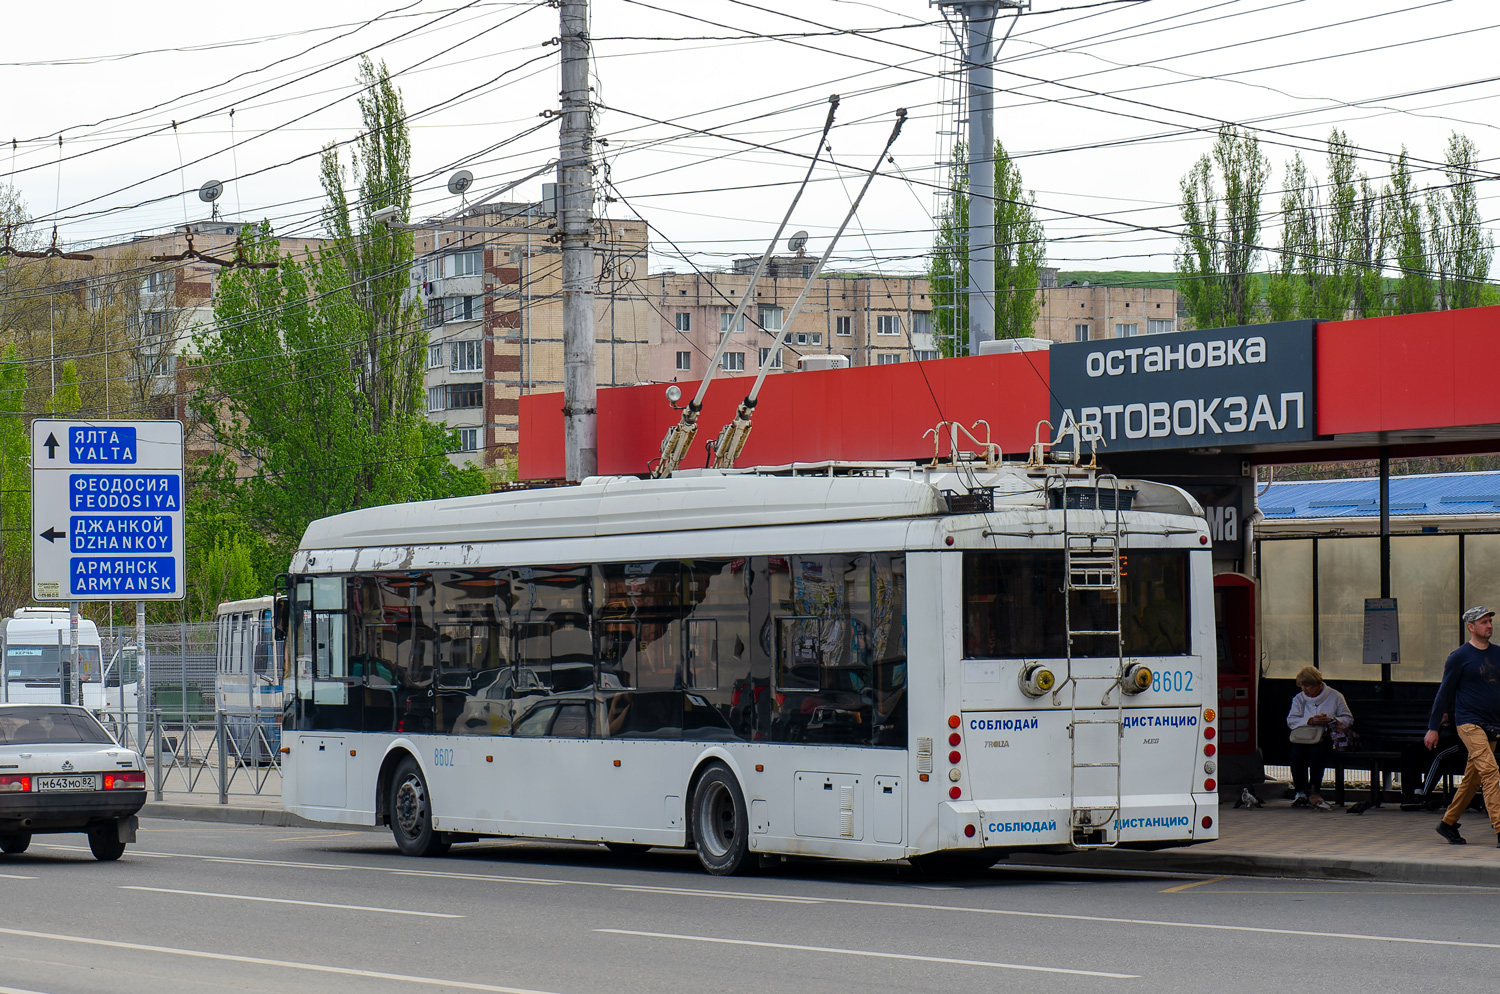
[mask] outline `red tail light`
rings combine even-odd
[[[1210,816],[1204,816],[1202,820],[1202,826],[1206,829],[1211,828],[1213,824],[1213,818]]]
[[[958,786],[954,786],[950,788],[950,798],[956,800],[962,797],[962,789]]]
[[[1204,792],[1215,792],[1217,784],[1215,780],[1211,778],[1204,780]]]
[[[19,792],[31,792],[31,777],[27,775],[0,775],[0,793]]]
[[[145,789],[145,771],[126,771],[118,773],[106,774],[103,781],[105,790],[120,789]]]
[[[1204,754],[1207,756],[1213,756],[1216,752],[1216,745],[1209,743],[1204,745]]]

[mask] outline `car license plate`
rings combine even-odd
[[[36,789],[41,792],[91,791],[99,789],[99,780],[95,773],[85,775],[59,775],[39,776],[35,778]]]

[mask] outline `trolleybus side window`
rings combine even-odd
[[[1063,592],[1064,557],[1060,550],[1001,550],[963,553],[964,653],[965,658],[1059,658],[1067,654]],[[1124,653],[1131,655],[1183,655],[1189,653],[1188,554],[1180,550],[1138,549],[1122,553],[1120,594],[1123,611]],[[1071,607],[1073,629],[1113,629],[1116,615],[1115,592],[1075,590]],[[1119,648],[1109,636],[1081,636],[1074,639],[1073,656],[1115,656]]]

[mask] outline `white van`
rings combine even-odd
[[[15,611],[13,617],[3,620],[0,640],[4,649],[3,675],[0,679],[0,703],[59,703],[61,699],[61,663],[70,651],[70,614],[67,608],[27,607]],[[100,634],[94,622],[80,618],[78,631],[79,659],[84,706],[92,711],[105,710],[134,712],[137,706],[138,683],[133,652],[122,652],[117,659],[103,660]]]

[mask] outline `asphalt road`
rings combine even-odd
[[[1106,992],[1302,991],[1317,988],[1445,992],[1489,987],[1500,959],[1500,890],[1367,883],[1157,875],[999,867],[960,884],[922,881],[903,865],[791,862],[754,878],[716,879],[700,872],[691,855],[665,850],[625,859],[597,847],[494,842],[456,847],[446,859],[401,858],[386,834],[148,821],[120,863],[96,863],[81,836],[39,836],[24,856],[0,856],[0,994],[201,994],[206,991],[410,994],[427,991],[547,992],[554,994],[981,991]]]

